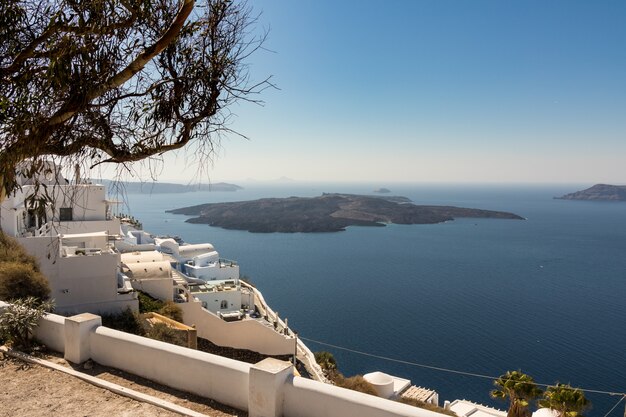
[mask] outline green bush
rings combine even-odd
[[[144,336],[145,332],[140,319],[130,308],[128,308],[119,314],[105,314],[101,315],[102,319],[102,324],[107,327],[117,330],[137,335]]]
[[[181,331],[171,328],[164,323],[160,323],[160,322],[153,325],[147,332],[146,336],[150,338],[164,342],[173,344],[185,347],[187,347],[187,339],[186,332]]]
[[[26,297],[28,298],[14,300],[4,311],[0,318],[0,338],[9,343],[15,348],[20,349],[26,349],[30,347],[30,340],[33,331],[41,318],[48,312],[53,311],[53,306],[51,302],[46,302],[42,303],[40,300],[33,297]]]
[[[179,306],[172,302],[168,300],[161,309],[159,309],[157,313],[164,316],[181,323],[183,322],[183,314],[182,310]]]
[[[39,272],[39,266],[35,258],[27,253],[21,245],[14,239],[6,235],[0,230],[0,262],[15,262],[32,265],[35,270]]]
[[[166,304],[162,301],[152,297],[148,294],[142,291],[138,291],[139,307],[139,313],[159,312]]]
[[[324,371],[331,370],[336,370],[337,366],[336,361],[332,353],[325,351],[314,352],[314,356],[316,361]]]
[[[29,297],[33,297],[41,301],[49,299],[50,289],[47,279],[37,270],[33,264],[16,261],[6,261],[0,263],[0,299],[7,300],[14,300]]]

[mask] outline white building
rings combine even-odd
[[[444,407],[454,412],[460,417],[506,417],[507,413],[504,411],[466,400],[460,400],[458,399],[449,404],[444,405]]]
[[[197,326],[198,335],[218,345],[250,350],[265,354],[278,355],[294,353],[298,341],[282,320],[267,305],[258,291],[241,283],[239,279],[239,267],[236,262],[220,258],[211,244],[181,244],[172,238],[160,239],[121,222],[112,216],[110,206],[115,203],[107,200],[105,186],[81,181],[78,175],[72,183],[63,177],[59,168],[50,162],[41,171],[38,181],[46,187],[38,187],[26,178],[18,178],[20,189],[0,203],[0,224],[4,233],[16,238],[25,249],[39,260],[41,270],[48,279],[57,311],[63,314],[90,312],[98,314],[119,312],[128,308],[138,311],[136,288],[164,301],[177,301],[183,312],[185,324]],[[45,191],[51,203],[38,210],[31,209],[29,199],[41,197]],[[312,353],[301,347],[300,352],[305,351],[314,363]]]
[[[48,279],[51,289],[51,296],[55,301],[57,311],[64,313],[86,312],[101,313],[117,312],[129,308],[136,311],[138,307],[137,296],[120,282],[118,286],[119,255],[114,249],[112,242],[120,234],[120,221],[111,216],[110,203],[106,198],[105,186],[82,181],[78,178],[71,182],[62,176],[59,168],[52,163],[46,163],[38,179],[41,184],[39,188],[26,178],[18,177],[19,189],[0,203],[0,225],[4,233],[15,238],[28,252],[39,260],[41,270]],[[37,210],[33,209],[29,203],[29,199],[43,196],[44,191],[48,196],[50,203]]]

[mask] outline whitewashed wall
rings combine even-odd
[[[162,384],[210,398],[239,409],[247,410],[248,375],[251,365],[246,363],[153,340],[121,332],[101,326],[90,334],[91,358],[101,364],[117,368]]]
[[[370,417],[441,417],[442,414],[422,409],[374,396],[299,377],[294,377],[287,380],[283,387],[283,411],[285,416],[292,417],[342,417],[347,416]]]
[[[253,319],[246,319],[239,321],[227,322],[201,307],[201,303],[192,302],[176,304],[183,310],[184,323],[190,326],[195,325],[198,337],[204,338],[220,346],[228,346],[242,349],[246,349],[269,355],[276,355],[293,354],[295,347],[295,339],[287,338],[268,327]]]
[[[68,318],[52,315],[44,317],[37,332],[37,339],[51,347],[65,350],[65,358],[78,362],[90,358],[101,364],[122,370],[174,388],[193,393],[248,412],[251,417],[342,417],[347,416],[370,417],[441,417],[441,414],[413,407],[388,400],[293,376],[293,369],[289,363],[270,358],[253,365],[121,332],[101,326],[99,317],[87,313]],[[6,304],[0,301],[0,315]]]
[[[58,311],[65,313],[84,311],[95,313],[105,313],[124,310],[128,304],[133,310],[137,310],[137,302],[133,294],[117,294],[117,269],[119,254],[113,253],[104,253],[99,255],[63,257],[59,255],[58,238],[42,237],[17,239],[26,251],[40,260],[41,271],[48,279],[51,289],[50,297],[54,299]],[[84,271],[90,271],[89,275],[85,275]]]

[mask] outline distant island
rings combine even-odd
[[[564,195],[560,197],[555,197],[556,199],[575,200],[604,201],[626,201],[626,186],[622,186],[603,184],[597,184],[584,190]]]
[[[210,184],[182,184],[159,182],[117,182],[110,180],[103,180],[97,181],[93,181],[107,186],[109,190],[114,192],[117,188],[129,194],[148,194],[171,193],[182,193],[202,191],[211,191],[220,192],[225,191],[230,192],[242,189],[240,186],[222,182]]]
[[[385,194],[392,192],[389,189],[382,187],[373,191],[374,193],[378,193]]]
[[[444,222],[460,217],[508,219],[524,220],[520,216],[511,213],[449,206],[429,206],[412,204],[408,198],[326,193],[320,196],[311,198],[294,197],[284,198],[267,198],[250,201],[205,204],[166,211],[171,213],[196,216],[185,221],[191,223],[206,224],[227,229],[244,230],[257,233],[328,232],[343,231],[346,227],[354,225],[363,226],[383,226],[388,223],[403,224],[431,224]]]

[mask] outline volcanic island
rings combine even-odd
[[[249,201],[204,204],[169,210],[165,212],[193,216],[185,222],[200,224],[205,224],[226,229],[243,230],[256,233],[332,232],[343,231],[349,226],[383,226],[387,224],[434,224],[453,220],[457,218],[486,218],[524,220],[521,216],[506,212],[447,206],[419,205],[414,204],[407,197],[393,196],[385,197],[348,194],[333,194],[325,193],[320,196],[313,197],[266,198]]]

